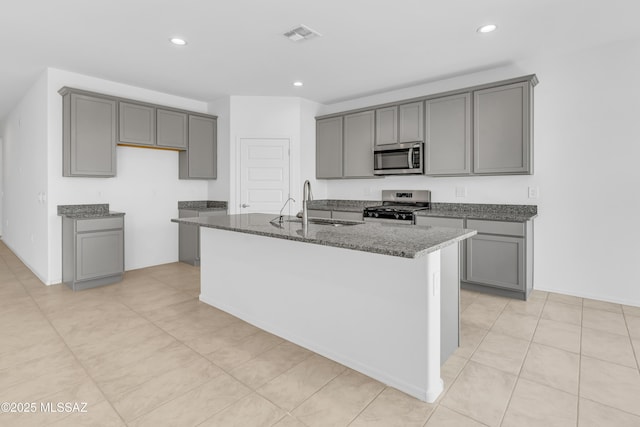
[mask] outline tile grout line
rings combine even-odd
[[[631,329],[629,328],[629,324],[627,320],[627,315],[624,310],[623,308],[622,310],[623,318],[624,320],[633,355],[636,363],[636,367],[640,374],[640,360],[639,362],[640,355],[636,350],[633,342],[633,338],[631,335]]]
[[[100,392],[103,396],[105,400],[109,405],[117,416],[121,419],[124,425],[128,425],[124,419],[121,414],[117,411],[110,400],[99,385],[95,380],[89,373],[85,365],[80,361],[75,353],[69,346],[66,340],[62,336],[58,330],[53,324],[49,318],[44,312],[29,290],[25,286],[25,289],[31,298],[42,315],[50,325],[74,359],[83,370],[87,376],[93,384]],[[21,280],[20,282],[23,287],[24,287]]]
[[[580,326],[580,345],[579,352],[578,375],[578,392],[576,410],[576,427],[579,427],[580,421],[580,409],[581,389],[581,385],[583,350],[583,345],[584,323],[584,299],[582,299],[581,315]]]
[[[517,386],[521,378],[521,374],[527,357],[528,355],[536,333],[539,326],[542,315],[543,312],[548,300],[548,292],[545,296],[544,303],[539,313],[536,321],[536,325],[527,346],[524,359],[523,359],[519,370],[513,387],[510,395],[504,410],[501,417],[499,425],[501,426],[504,422],[505,417],[510,405]]]
[[[383,384],[384,386],[381,391],[374,396],[365,406],[362,410],[357,413],[346,425],[346,427],[350,426],[373,402],[390,386]]]

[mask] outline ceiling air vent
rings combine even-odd
[[[300,26],[289,31],[283,35],[292,41],[296,42],[310,39],[321,36],[321,34],[308,27],[304,25],[300,25]]]

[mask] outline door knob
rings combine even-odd
[[[241,207],[244,208],[250,207],[250,205],[248,204],[243,203],[242,205],[241,203]]]

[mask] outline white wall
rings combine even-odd
[[[640,181],[640,149],[637,120],[640,109],[640,86],[634,81],[640,72],[640,39],[600,47],[568,56],[530,60],[507,67],[328,106],[322,109],[324,114],[422,95],[534,73],[538,75],[540,83],[535,89],[535,174],[531,176],[448,178],[414,177],[388,177],[384,179],[327,181],[327,196],[333,198],[379,199],[381,189],[429,189],[433,191],[433,200],[443,202],[538,204],[539,216],[535,221],[535,288],[640,306],[640,287],[635,285],[635,265],[640,256],[637,244],[640,239],[640,228],[634,226],[633,221],[640,207],[637,185]],[[468,194],[466,198],[455,198],[455,186],[466,186]],[[540,187],[539,199],[528,199],[528,186]]]
[[[178,216],[177,200],[203,200],[207,198],[208,181],[178,180],[178,152],[125,147],[117,147],[117,176],[113,178],[62,178],[62,98],[57,92],[61,87],[66,86],[201,112],[208,112],[206,103],[87,76],[49,68],[46,98],[48,120],[47,137],[48,143],[48,209],[46,218],[49,231],[48,240],[49,268],[47,276],[49,284],[61,281],[61,219],[57,215],[57,204],[109,203],[112,210],[125,212],[125,269],[129,270],[148,266],[178,261],[178,226],[169,220]]]
[[[293,97],[231,96],[230,101],[230,132],[229,141],[230,145],[229,154],[230,190],[229,199],[230,213],[238,212],[240,202],[239,187],[239,141],[243,138],[289,138],[291,145],[291,195],[297,201],[291,205],[293,213],[301,208],[302,186],[304,179],[312,179],[314,195],[325,197],[324,185],[315,183],[315,169],[309,169],[308,165],[313,164],[315,156],[315,125],[313,118],[319,108],[319,104]],[[302,165],[306,166],[304,171],[300,170]]]
[[[44,281],[48,278],[47,229],[47,205],[39,199],[38,195],[47,193],[47,106],[46,102],[47,90],[47,76],[43,73],[5,119],[3,129],[3,162],[2,167],[4,187],[3,214],[3,241],[32,271]]]
[[[229,179],[230,173],[230,106],[231,101],[229,95],[215,100],[209,103],[208,108],[211,114],[218,116],[217,123],[217,179],[208,182],[208,200],[229,201],[230,187],[230,183]]]

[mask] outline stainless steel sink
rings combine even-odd
[[[308,222],[312,224],[323,225],[328,225],[337,227],[340,226],[349,226],[363,224],[365,223],[362,221],[355,221],[334,219],[322,218],[309,218]],[[291,222],[302,223],[301,219],[295,218],[297,219],[289,219],[284,221]]]

